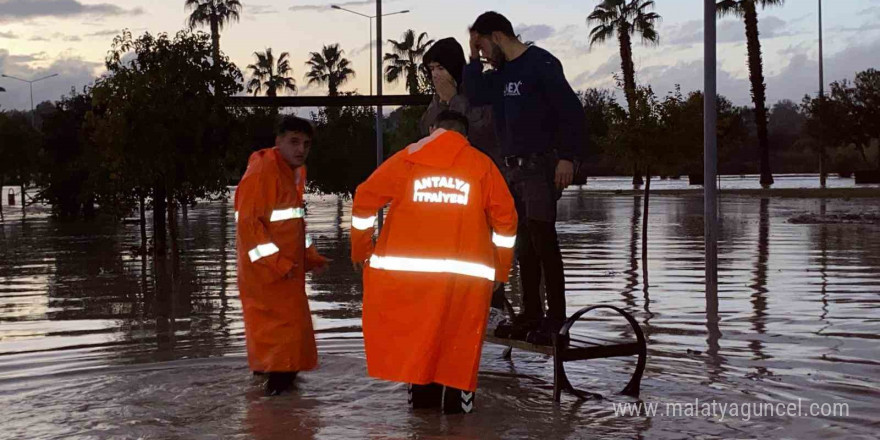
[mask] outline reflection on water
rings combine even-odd
[[[616,394],[629,378],[635,359],[594,360],[565,366],[576,386],[608,394],[607,400],[578,402],[566,397],[560,406],[552,406],[552,365],[545,357],[514,351],[512,362],[501,359],[501,348],[486,346],[476,416],[450,417],[405,411],[405,388],[365,378],[360,320],[361,283],[348,262],[350,202],[331,196],[309,198],[309,229],[322,253],[334,260],[328,273],[309,278],[307,288],[318,334],[322,368],[304,376],[297,393],[276,400],[262,397],[246,371],[241,310],[236,284],[233,212],[229,201],[201,204],[178,217],[178,258],[145,261],[139,254],[140,232],[137,225],[62,223],[50,219],[44,207],[30,207],[26,220],[6,206],[0,237],[0,405],[5,409],[0,438],[62,438],[74,435],[99,438],[408,438],[442,436],[465,439],[623,437],[669,438],[718,436],[823,437],[871,436],[879,420],[874,411],[880,402],[877,392],[880,265],[880,227],[873,225],[789,224],[787,218],[806,213],[876,210],[878,199],[836,200],[723,197],[719,238],[719,290],[716,298],[704,295],[702,199],[698,196],[652,196],[649,225],[650,255],[641,260],[642,196],[599,196],[587,191],[568,191],[559,203],[559,235],[565,263],[569,313],[587,305],[610,304],[628,309],[642,325],[650,347],[641,399],[645,402],[692,402],[695,398],[735,403],[803,400],[849,403],[849,418],[753,418],[749,421],[615,415],[610,403],[636,402]],[[575,325],[576,333],[610,341],[632,338],[630,327],[606,315]]]

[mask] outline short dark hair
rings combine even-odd
[[[467,118],[459,112],[448,110],[443,110],[436,118],[434,124],[435,127],[456,131],[466,136],[469,129],[469,123]]]
[[[314,137],[314,129],[310,121],[296,116],[283,116],[276,127],[276,136],[281,136],[288,132],[295,132],[302,133],[312,138]]]
[[[502,15],[494,11],[488,11],[479,16],[470,29],[471,30],[482,36],[490,35],[494,32],[500,32],[507,36],[516,38],[516,34],[510,21]]]

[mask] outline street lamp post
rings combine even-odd
[[[824,67],[823,44],[822,2],[822,0],[818,0],[819,35],[819,111],[819,118],[822,119],[824,108],[824,101],[825,97],[824,88]],[[825,189],[827,180],[826,159],[826,153],[824,141],[825,138],[824,133],[820,131],[819,147],[820,149],[820,187]]]
[[[3,73],[0,77],[12,79],[24,82],[29,84],[30,92],[31,109],[32,125],[36,126],[35,121],[35,114],[33,94],[33,84],[40,81],[57,76],[59,74],[53,74],[33,80],[27,80],[20,78],[4,74]]]
[[[57,76],[57,74],[53,74],[33,80],[28,80],[4,74],[0,74],[0,77],[12,79],[24,82],[29,84],[30,92],[31,110],[32,126],[36,128],[34,103],[33,96],[33,84],[40,81]],[[24,219],[26,203],[25,202],[25,196],[26,184],[23,180],[20,184],[21,192],[22,215]]]
[[[369,41],[370,47],[369,51],[370,61],[369,66],[370,64],[370,95],[373,95],[373,80],[372,63],[373,65],[372,56],[373,24],[373,19],[377,17],[376,15],[371,16],[347,9],[337,5],[331,5],[331,8],[352,13],[369,19],[370,27],[370,34]],[[383,17],[393,15],[409,13],[409,10],[401,10],[403,11],[394,12],[380,15]]]
[[[705,267],[705,283],[707,303],[707,313],[717,317],[718,270],[717,261],[717,200],[716,189],[717,157],[717,50],[716,0],[704,0],[704,144],[704,211]]]

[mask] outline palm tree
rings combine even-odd
[[[310,52],[310,60],[306,63],[311,69],[306,76],[309,85],[327,85],[329,90],[329,96],[337,96],[339,87],[355,76],[355,72],[350,66],[350,61],[343,57],[344,51],[340,49],[338,44],[334,44],[329,46],[323,46],[322,52]]]
[[[764,81],[761,49],[759,36],[757,10],[758,4],[763,8],[784,4],[784,0],[722,0],[717,3],[717,8],[719,16],[733,15],[743,18],[747,42],[748,64],[752,96],[755,107],[755,119],[758,137],[760,154],[760,184],[766,188],[774,183],[769,161],[768,122],[766,104],[766,85]]]
[[[292,93],[296,92],[295,80],[291,76],[293,72],[289,62],[289,53],[284,51],[276,61],[271,48],[267,48],[263,53],[257,52],[253,53],[258,61],[254,64],[247,65],[247,69],[250,73],[251,79],[247,85],[247,89],[248,93],[253,92],[255,97],[265,89],[266,96],[273,97],[277,96],[278,92],[288,91]]]
[[[212,41],[212,57],[215,66],[219,66],[220,60],[220,50],[219,46],[220,32],[227,23],[239,20],[242,6],[239,0],[185,0],[185,8],[191,12],[187,20],[190,29],[194,29],[199,26],[204,25],[210,26]]]
[[[596,24],[590,33],[590,46],[602,43],[616,36],[618,40],[624,84],[624,93],[630,113],[636,106],[636,86],[632,47],[632,37],[637,34],[645,44],[658,44],[659,36],[654,25],[662,19],[659,14],[650,11],[655,7],[655,2],[651,0],[602,0],[588,17],[587,22],[591,25]],[[638,164],[634,163],[633,185],[642,185],[642,179],[638,168]]]
[[[433,44],[434,40],[428,40],[428,34],[424,32],[417,36],[414,30],[410,29],[403,33],[402,41],[388,40],[392,47],[392,53],[385,54],[384,61],[388,64],[385,68],[385,77],[387,82],[396,83],[401,77],[405,77],[407,89],[411,95],[417,95],[421,93],[419,75],[423,57],[429,46]]]

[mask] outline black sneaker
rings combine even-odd
[[[267,373],[268,377],[265,387],[266,396],[277,396],[291,389],[298,372],[271,372]]]
[[[468,414],[474,411],[475,392],[471,392],[450,387],[444,387],[443,398],[443,412],[446,414]]]
[[[529,332],[526,338],[526,342],[538,345],[551,346],[553,345],[553,338],[555,334],[558,342],[561,346],[567,346],[569,342],[569,338],[568,335],[561,335],[559,332],[563,325],[562,323],[545,318],[538,329]]]
[[[506,320],[498,324],[494,333],[496,337],[509,339],[526,340],[527,337],[530,331],[537,329],[540,325],[540,320],[517,316],[512,321]]]
[[[509,339],[511,334],[513,330],[513,323],[509,320],[506,319],[498,323],[494,331],[494,337]]]
[[[413,409],[441,408],[443,397],[443,386],[438,384],[433,383],[425,385],[413,384],[408,384],[408,402]]]

